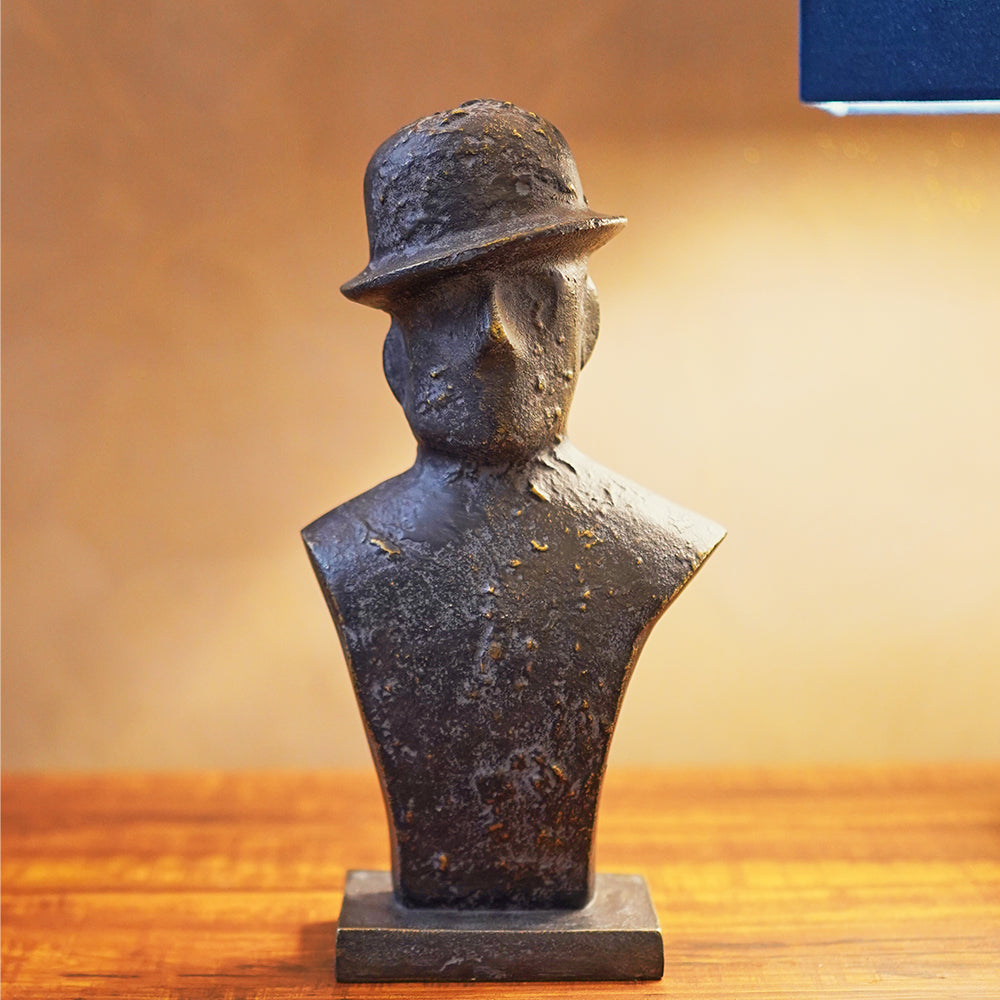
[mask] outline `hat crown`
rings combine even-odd
[[[408,124],[383,143],[372,157],[365,174],[365,197],[372,268],[389,259],[417,258],[433,247],[438,252],[469,243],[472,234],[495,233],[499,238],[511,232],[585,215],[589,212],[574,159],[562,134],[545,119],[505,102],[478,99]]]

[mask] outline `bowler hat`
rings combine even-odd
[[[526,253],[550,249],[589,253],[607,241],[626,223],[623,217],[601,215],[588,208],[574,159],[562,134],[544,119],[504,101],[478,100],[411,122],[384,142],[373,155],[366,171],[364,188],[371,260],[364,270],[340,288],[348,298],[385,308],[400,283],[461,266],[486,255]]]

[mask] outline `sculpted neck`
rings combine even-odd
[[[570,447],[563,437],[559,437],[525,458],[514,460],[497,458],[496,460],[463,458],[455,455],[429,448],[422,444],[418,445],[414,469],[420,474],[427,474],[438,478],[451,479],[468,476],[485,479],[519,479],[540,468],[552,469],[553,461],[562,449]]]

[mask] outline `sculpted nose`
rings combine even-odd
[[[482,359],[496,359],[516,355],[516,328],[506,313],[495,292],[491,290],[482,307],[479,352]]]

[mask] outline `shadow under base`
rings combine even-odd
[[[395,900],[388,871],[349,871],[336,938],[335,978],[342,982],[468,981],[659,980],[663,973],[663,949],[661,931],[644,878],[637,875],[597,874],[592,903],[580,910],[467,911],[404,907]]]

